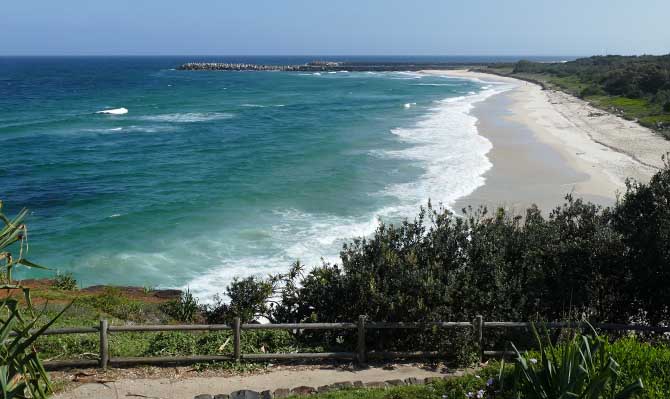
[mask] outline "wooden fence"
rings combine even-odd
[[[356,323],[298,323],[276,324],[242,324],[238,317],[232,325],[139,325],[117,326],[109,325],[107,320],[101,320],[98,327],[84,327],[53,329],[46,330],[45,335],[82,334],[99,334],[99,360],[62,360],[45,362],[45,368],[53,370],[57,369],[83,367],[99,367],[104,369],[109,366],[185,364],[211,361],[270,360],[343,359],[356,361],[363,366],[370,359],[421,358],[431,358],[447,356],[444,352],[415,351],[411,352],[366,351],[366,331],[384,329],[473,328],[475,342],[480,351],[479,358],[501,356],[510,353],[503,351],[484,351],[484,343],[483,330],[491,328],[531,328],[531,322],[512,322],[484,321],[482,316],[478,316],[471,322],[368,322],[365,316],[360,316]],[[109,357],[109,334],[124,332],[204,331],[221,331],[232,330],[233,338],[233,355],[203,355],[163,357]],[[241,353],[241,335],[244,330],[266,330],[357,330],[357,344],[354,352],[286,353],[261,353],[247,354]],[[655,327],[639,325],[613,324],[594,324],[595,329],[615,331],[636,331],[666,333],[670,332],[670,327]],[[574,323],[542,323],[541,326],[552,329],[580,327],[584,324]]]

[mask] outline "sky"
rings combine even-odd
[[[329,0],[103,0],[6,0],[0,12],[0,55],[339,55],[583,55],[606,54],[670,54],[670,0]]]

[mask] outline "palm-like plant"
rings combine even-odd
[[[7,218],[2,212],[2,201],[0,201],[0,221],[3,225],[0,231],[0,261],[4,261],[2,268],[2,277],[3,283],[2,288],[10,289],[19,287],[13,284],[12,272],[15,267],[20,264],[30,267],[43,268],[30,262],[23,257],[27,249],[27,227],[23,222],[27,214],[27,209],[23,209],[14,219]],[[11,252],[6,250],[18,242],[18,256],[14,257]]]
[[[644,390],[641,379],[622,388],[619,387],[619,377],[618,364],[609,354],[605,348],[605,339],[599,336],[590,324],[586,323],[592,334],[588,335],[577,333],[566,343],[554,347],[548,339],[548,344],[544,345],[534,325],[532,329],[539,346],[540,357],[539,361],[524,355],[512,344],[517,356],[515,365],[516,391],[517,398],[532,399],[627,399]]]
[[[23,223],[28,211],[24,208],[16,217],[10,220],[2,212],[2,202],[0,201],[0,262],[5,261],[1,266],[2,281],[0,287],[5,293],[4,298],[0,300],[0,385],[3,395],[3,399],[16,398],[46,398],[51,390],[48,377],[37,352],[32,345],[54,321],[66,311],[68,307],[62,310],[58,316],[39,328],[34,329],[42,314],[36,315],[33,310],[29,289],[21,286],[13,281],[12,274],[13,269],[19,265],[36,268],[44,268],[25,259],[24,255],[27,251],[27,226]],[[21,291],[25,304],[25,311],[23,311],[20,302],[12,295],[17,291]],[[11,249],[15,249],[16,256],[12,255]]]

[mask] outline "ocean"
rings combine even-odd
[[[343,243],[353,238],[372,235],[380,220],[391,223],[414,217],[428,200],[448,206],[484,183],[483,175],[491,166],[486,155],[492,144],[477,133],[476,120],[470,113],[474,103],[505,89],[490,83],[405,72],[344,72],[332,73],[175,71],[182,62],[202,60],[288,64],[310,61],[314,57],[24,57],[0,59],[0,146],[4,151],[0,168],[0,195],[8,215],[29,207],[29,259],[61,272],[72,272],[81,285],[108,284],[189,288],[203,299],[223,291],[233,277],[284,271],[297,259],[309,266],[336,261]],[[22,269],[17,272],[20,278],[48,276],[53,273]],[[98,111],[125,108],[127,113],[105,114]]]

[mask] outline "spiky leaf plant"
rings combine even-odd
[[[590,334],[575,333],[569,341],[560,345],[553,345],[549,339],[545,345],[535,326],[531,326],[539,347],[540,359],[536,359],[527,354],[523,354],[512,344],[516,353],[515,366],[516,382],[515,387],[517,398],[536,399],[629,399],[644,390],[641,379],[624,387],[619,386],[619,366],[605,348],[605,339],[599,336],[589,323],[583,323],[590,330]]]
[[[15,282],[12,275],[13,269],[19,265],[35,268],[45,268],[23,258],[27,250],[27,228],[23,221],[28,213],[25,208],[12,220],[2,213],[2,204],[0,200],[0,263],[0,272],[2,279],[0,287],[4,294],[0,302],[0,386],[4,399],[15,398],[47,398],[51,388],[48,376],[33,344],[56,319],[66,311],[69,306],[62,310],[55,318],[38,328],[35,327],[43,314],[35,314],[30,297],[30,290]],[[21,304],[14,295],[17,291],[21,292],[25,304]]]

